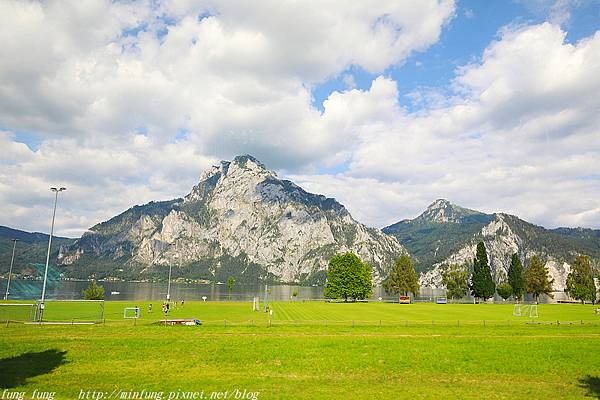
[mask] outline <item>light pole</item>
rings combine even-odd
[[[52,237],[53,233],[55,218],[57,203],[58,194],[67,189],[63,187],[58,188],[52,187],[51,191],[55,192],[55,198],[53,214],[51,226],[51,232],[50,232],[47,256],[45,267],[44,278],[40,306],[39,321],[41,322],[43,317],[44,305],[47,277],[49,263],[49,259],[51,250]]]
[[[4,300],[8,300],[10,283],[11,283],[11,277],[14,260],[16,245],[16,244],[19,239],[12,239],[13,241],[13,248],[10,266],[7,284],[6,293],[4,297]]]
[[[171,276],[172,266],[170,262],[169,265],[169,269],[168,284],[168,288],[166,298],[167,302],[171,301],[170,300],[170,294],[171,280]]]

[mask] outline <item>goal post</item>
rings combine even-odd
[[[18,322],[30,322],[34,320],[36,312],[36,303],[0,303],[0,322],[6,323],[11,321]]]
[[[513,310],[513,316],[520,317],[527,316],[530,318],[539,318],[538,309],[538,303],[531,304],[527,304],[515,303]]]
[[[47,322],[89,322],[98,323],[104,321],[104,300],[45,300],[43,306],[43,314],[41,312],[42,303],[38,300],[35,305],[35,312],[34,321],[40,322],[40,316]]]
[[[536,304],[531,304],[529,310],[529,317],[532,318],[537,318],[539,317],[538,312],[538,305]]]
[[[138,307],[125,307],[124,309],[123,318],[128,319],[136,319],[140,317],[140,308]]]

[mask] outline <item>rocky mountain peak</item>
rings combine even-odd
[[[445,199],[437,199],[426,208],[426,211],[430,211],[430,212],[438,210],[443,210],[448,208],[452,208],[453,204],[449,201]]]
[[[475,215],[480,215],[483,213],[456,205],[445,199],[438,199],[431,204],[427,208],[417,219],[422,221],[442,223],[456,223],[461,222],[464,218]]]
[[[199,182],[185,198],[185,202],[194,202],[206,199],[214,190],[217,186],[238,185],[254,185],[263,180],[276,177],[276,173],[267,169],[259,160],[250,155],[241,155],[236,157],[231,161],[221,161],[219,165],[214,165],[200,176]]]
[[[254,169],[266,169],[265,165],[257,159],[251,155],[246,154],[244,155],[239,155],[234,158],[232,162],[237,165],[243,168]]]
[[[213,281],[226,280],[230,274],[246,282],[253,282],[265,278],[287,282],[302,282],[323,283],[328,261],[336,253],[352,251],[374,266],[374,280],[380,281],[398,256],[407,252],[396,239],[376,229],[366,227],[353,219],[344,206],[332,198],[308,192],[291,181],[280,179],[253,156],[243,155],[212,167],[202,175],[199,182],[184,199],[133,207],[109,221],[98,225],[95,230],[64,251],[63,263],[74,264],[91,254],[95,258],[102,257],[107,264],[127,263],[129,269],[135,269],[144,274],[151,274],[167,265],[176,266],[189,275]]]

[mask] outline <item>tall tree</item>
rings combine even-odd
[[[447,292],[447,296],[453,299],[459,299],[465,296],[469,289],[468,276],[468,272],[466,268],[457,264],[451,264],[448,268],[442,275],[442,282],[445,287]]]
[[[352,253],[348,253],[335,255],[330,259],[327,274],[327,280],[324,291],[324,297],[331,299],[343,299],[347,301],[350,299],[355,300],[369,298],[372,294],[373,289],[372,282],[372,270],[369,265],[361,261],[359,257]]]
[[[479,242],[477,246],[476,255],[474,262],[474,268],[471,279],[471,291],[474,297],[483,299],[484,301],[494,295],[495,291],[495,284],[493,278],[492,278],[486,250],[483,242]]]
[[[418,276],[413,266],[411,258],[407,255],[403,255],[399,258],[398,258],[387,279],[383,283],[384,288],[388,293],[408,295],[409,291],[413,296],[417,294],[419,290],[419,283]]]
[[[538,256],[533,256],[530,262],[529,268],[525,272],[526,290],[533,295],[536,302],[538,301],[541,294],[545,294],[552,298],[552,285],[554,280],[549,277],[548,270],[545,265]]]
[[[580,255],[576,257],[566,281],[566,292],[572,297],[579,300],[583,303],[587,300],[595,303],[597,290],[594,280],[593,273],[589,258],[588,256]]]
[[[507,276],[507,282],[512,289],[512,294],[517,300],[521,300],[525,291],[525,280],[523,274],[523,269],[521,261],[517,253],[514,253],[512,256],[510,265]]]

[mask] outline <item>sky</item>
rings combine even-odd
[[[0,224],[31,231],[49,232],[54,197],[50,186],[68,187],[59,197],[55,232],[75,238],[92,226],[138,204],[185,196],[209,166],[243,153],[253,155],[279,174],[309,191],[335,198],[347,207],[355,219],[379,228],[417,215],[438,198],[485,212],[507,212],[544,227],[600,227],[600,0],[517,0],[513,1],[413,0],[348,2],[344,0],[296,1],[267,0],[255,1],[104,1],[96,0],[24,1],[0,0]]]

